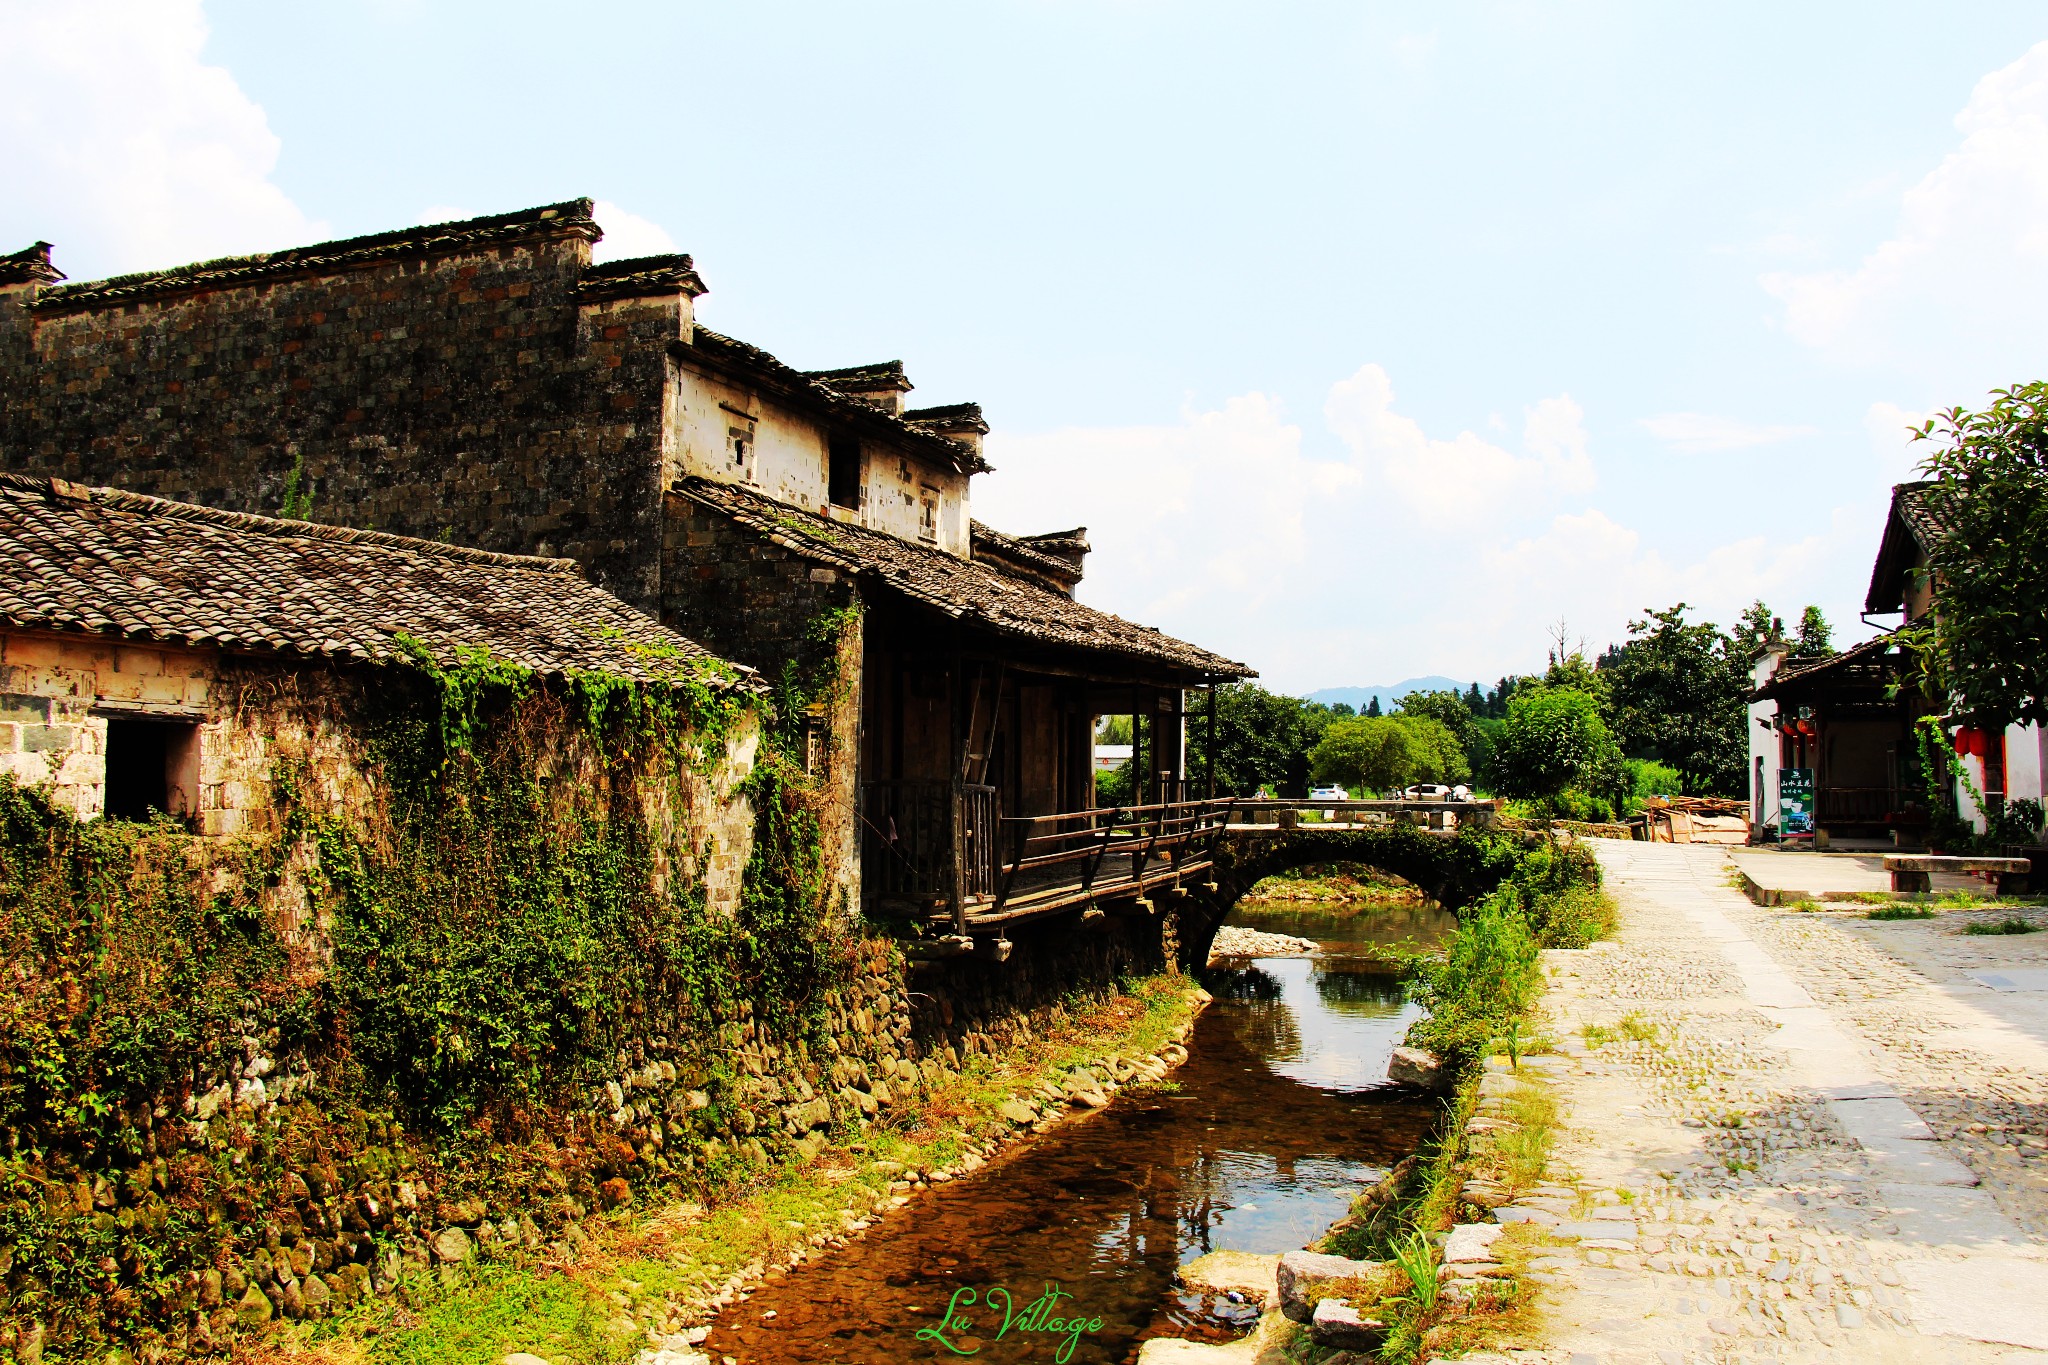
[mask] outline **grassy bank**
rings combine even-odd
[[[322,1359],[341,1365],[468,1365],[525,1350],[559,1365],[615,1365],[648,1345],[648,1331],[666,1335],[709,1320],[718,1304],[778,1267],[797,1264],[855,1237],[866,1224],[935,1174],[941,1179],[976,1167],[1001,1145],[1029,1131],[999,1114],[997,1107],[1114,1053],[1133,1058],[1157,1052],[1182,1036],[1204,997],[1182,975],[1163,974],[1134,981],[1105,1002],[1072,1005],[1036,1043],[994,1059],[973,1057],[960,1074],[915,1103],[903,1103],[806,1163],[792,1159],[714,1209],[687,1204],[592,1218],[571,1258],[513,1257],[406,1284],[400,1303],[374,1303],[327,1322],[290,1325],[243,1353],[266,1361]]]
[[[1616,911],[1591,852],[1578,844],[1544,843],[1526,852],[1500,889],[1460,915],[1458,928],[1441,953],[1412,962],[1413,989],[1427,1012],[1411,1029],[1408,1042],[1440,1056],[1453,1078],[1440,1127],[1424,1148],[1360,1198],[1319,1248],[1342,1256],[1400,1264],[1408,1290],[1370,1308],[1391,1328],[1380,1358],[1390,1365],[1406,1365],[1431,1353],[1469,1348],[1516,1325],[1527,1306],[1511,1280],[1465,1282],[1471,1287],[1456,1293],[1440,1276],[1437,1245],[1450,1226],[1484,1216],[1466,1191],[1519,1194],[1543,1178],[1557,1117],[1546,1091],[1511,1075],[1521,1057],[1551,1045],[1533,1034],[1531,1016],[1540,986],[1539,953],[1543,948],[1579,948],[1612,933]],[[1469,1127],[1484,1106],[1492,1120],[1477,1137]],[[1488,1057],[1504,1057],[1505,1071],[1489,1076]]]

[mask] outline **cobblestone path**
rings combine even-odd
[[[2027,991],[2026,970],[2048,970],[2048,935],[1966,938],[1956,932],[1968,915],[1901,923],[1755,907],[1729,885],[1726,857],[1718,848],[1596,842],[1623,917],[1618,939],[1583,952],[1548,952],[1547,1025],[1566,1055],[1527,1070],[1550,1077],[1565,1118],[1552,1169],[1562,1177],[1517,1216],[1566,1234],[1532,1261],[1529,1278],[1543,1287],[1538,1350],[1509,1352],[1509,1359],[1591,1365],[1689,1365],[1693,1362],[2044,1362],[2048,1351],[2048,994]]]

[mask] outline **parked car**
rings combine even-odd
[[[1451,799],[1452,788],[1443,784],[1426,783],[1413,785],[1399,793],[1401,799],[1415,801],[1447,801]]]
[[[1340,801],[1349,799],[1348,791],[1344,786],[1331,785],[1311,788],[1308,799],[1315,801],[1331,800]]]

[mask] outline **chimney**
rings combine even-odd
[[[33,351],[33,321],[31,310],[43,288],[67,278],[51,264],[51,243],[38,241],[29,248],[0,257],[0,373],[17,372],[26,366]]]
[[[913,389],[900,359],[872,364],[825,371],[804,372],[804,377],[843,395],[869,403],[894,416],[904,416],[904,395]]]
[[[989,429],[978,403],[968,402],[906,411],[901,414],[904,420],[939,435],[945,436],[968,447],[977,458],[981,455],[983,440]]]

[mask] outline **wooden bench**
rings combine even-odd
[[[1928,855],[1886,855],[1883,860],[1893,891],[1925,893],[1931,890],[1931,874],[1935,872],[1979,876],[1984,878],[1999,895],[2026,895],[2031,864],[2028,858],[1972,857]]]

